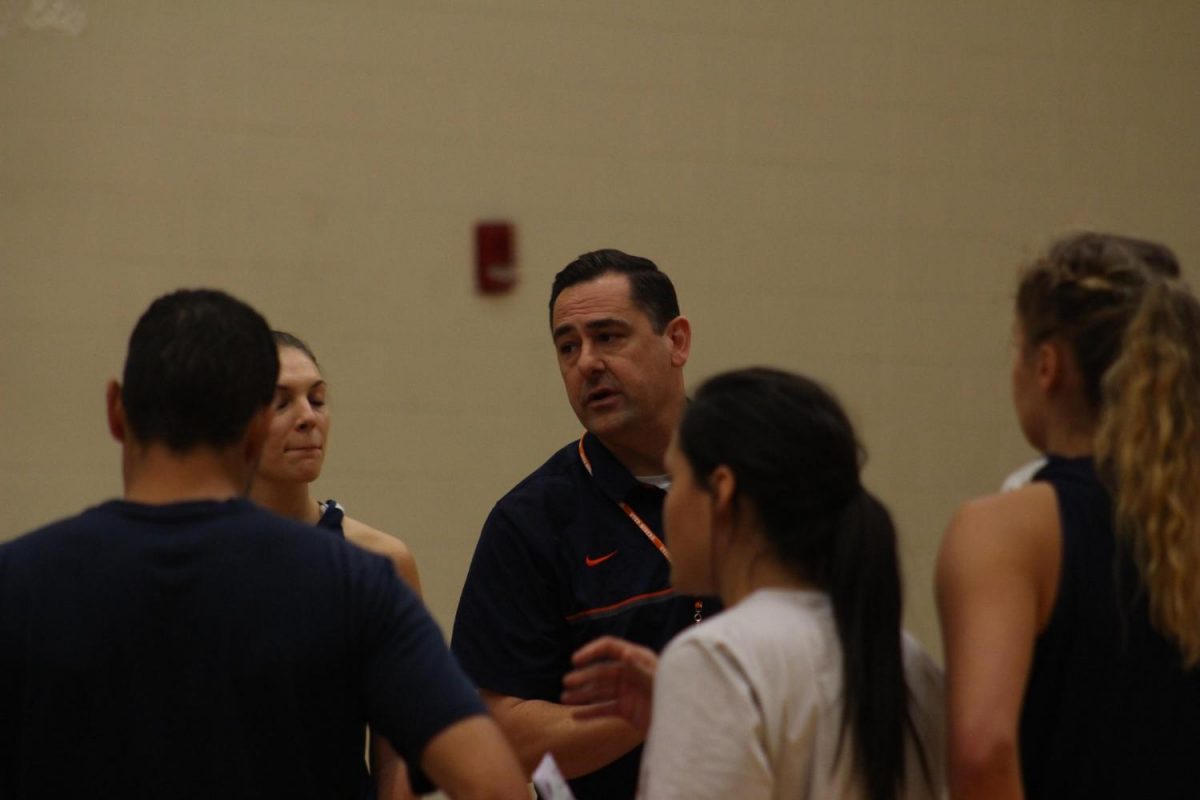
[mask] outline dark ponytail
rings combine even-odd
[[[873,800],[896,798],[905,781],[905,730],[916,738],[909,711],[901,641],[901,590],[894,525],[886,508],[860,485],[859,474],[863,457],[853,427],[835,398],[819,384],[800,376],[763,367],[720,374],[700,386],[681,423],[678,443],[698,479],[703,482],[719,465],[725,465],[736,475],[735,503],[751,502],[763,525],[765,537],[783,564],[829,593],[843,660],[843,717],[837,757],[843,757],[842,745],[850,736],[850,755]],[[919,740],[917,749],[929,777]]]
[[[842,744],[847,730],[853,731],[854,755],[863,773],[870,798],[893,798],[905,779],[904,739],[906,727],[917,739],[909,712],[901,639],[902,589],[896,551],[895,530],[888,510],[864,488],[837,515],[836,532],[821,581],[829,592],[842,651],[844,690]],[[920,740],[915,741],[928,780],[928,767]]]

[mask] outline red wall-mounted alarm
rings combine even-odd
[[[477,223],[475,227],[475,246],[476,284],[478,292],[486,295],[503,294],[511,291],[517,281],[517,267],[515,255],[515,231],[512,223],[503,221],[487,221]]]

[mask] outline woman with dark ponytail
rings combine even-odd
[[[721,374],[705,383],[694,396],[666,458],[672,481],[664,513],[672,560],[672,584],[680,593],[719,594],[727,610],[673,639],[658,664],[653,653],[615,638],[601,638],[575,655],[576,670],[565,678],[564,702],[585,703],[581,716],[619,715],[648,732],[638,796],[647,799],[862,798],[871,800],[938,797],[942,786],[941,673],[928,657],[901,629],[901,589],[894,530],[888,511],[860,484],[861,450],[849,421],[833,396],[804,377],[763,368]]]
[[[1017,291],[1012,395],[1023,434],[1048,459],[1029,486],[964,504],[949,526],[939,556],[937,584],[946,654],[952,796],[962,798],[1195,798],[1200,790],[1200,408],[1200,304],[1181,281],[1173,255],[1159,244],[1087,232],[1062,239],[1026,269]]]

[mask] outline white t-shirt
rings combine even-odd
[[[723,800],[864,798],[861,778],[852,770],[848,739],[839,758],[835,759],[841,724],[842,663],[829,597],[823,592],[783,589],[758,590],[734,607],[678,635],[664,651],[656,674],[651,728],[642,759],[638,796],[647,800]],[[911,696],[911,712],[932,772],[933,789],[926,782],[914,747],[909,743],[904,800],[924,800],[945,795],[944,692],[941,670],[907,632],[904,636],[904,663]]]

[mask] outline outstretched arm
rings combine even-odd
[[[562,703],[581,706],[575,713],[576,719],[619,717],[645,735],[649,728],[651,714],[654,679],[659,659],[652,650],[612,636],[603,636],[581,648],[573,654],[572,659],[575,669],[564,677]]]
[[[614,637],[602,637],[575,652],[572,660],[577,668],[564,678],[563,705],[537,700],[525,700],[484,691],[483,697],[517,749],[520,758],[527,771],[532,770],[544,752],[552,752],[565,776],[572,778],[592,772],[610,763],[641,743],[648,731],[654,674],[658,658],[651,650]]]
[[[551,752],[565,777],[573,778],[588,774],[606,766],[630,751],[644,740],[644,733],[621,719],[578,719],[576,707],[539,700],[530,700],[498,694],[484,690],[479,693],[515,749],[526,774],[530,774],[545,753]]]
[[[952,521],[942,542],[937,569],[937,597],[946,661],[950,793],[953,798],[1023,798],[1018,737],[1022,703],[1031,666],[1035,639],[1047,623],[1053,608],[1061,559],[1061,543],[1055,495],[1049,484],[1037,483],[1009,493],[977,500],[963,506]]]

